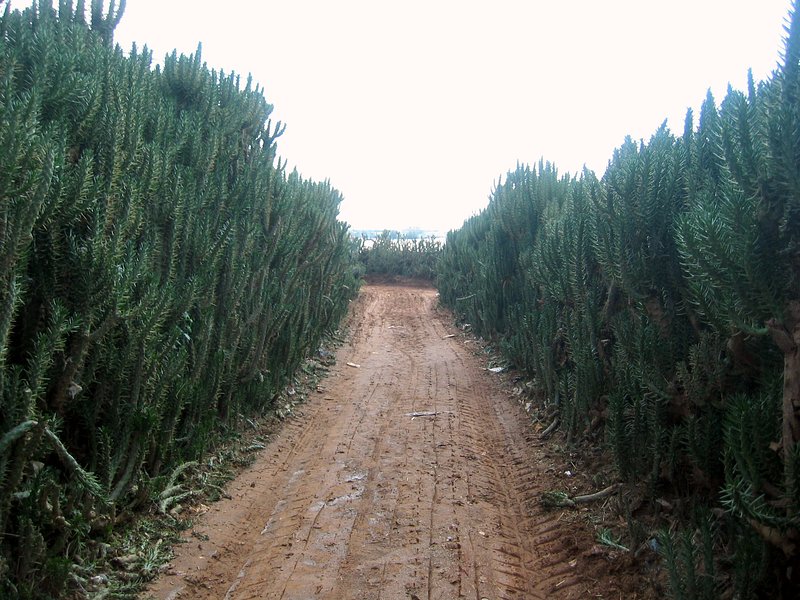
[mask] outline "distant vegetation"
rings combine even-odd
[[[434,237],[422,238],[408,237],[406,235],[386,230],[374,237],[365,237],[357,238],[359,260],[367,277],[403,277],[428,280],[433,281],[436,277],[439,258],[442,250],[442,243]]]
[[[487,209],[448,235],[440,262],[438,284],[442,300],[479,334],[499,340],[509,360],[533,378],[541,405],[551,408],[570,442],[602,443],[611,450],[618,474],[633,489],[621,511],[629,523],[627,545],[630,549],[660,548],[668,570],[673,598],[800,598],[800,138],[800,17],[796,3],[781,67],[768,82],[751,83],[745,92],[730,90],[719,106],[709,93],[696,122],[690,111],[682,134],[675,136],[664,125],[644,144],[629,139],[616,151],[602,179],[588,170],[578,177],[561,176],[551,164],[517,168],[496,188]]]
[[[402,230],[374,229],[351,229],[351,235],[356,238],[373,239],[383,236],[387,236],[393,239],[398,239],[402,238],[408,240],[419,239],[441,239],[445,236],[441,231],[418,228],[407,228]]]
[[[112,43],[119,12],[104,15],[102,0],[93,0],[86,16],[83,2],[62,1],[56,14],[48,0],[22,12],[6,9],[0,21],[0,458],[0,598],[59,598],[88,592],[90,565],[106,555],[112,532],[134,512],[172,506],[193,493],[179,486],[179,475],[226,431],[253,414],[268,410],[302,362],[337,325],[358,289],[347,226],[337,219],[340,194],[330,186],[287,173],[276,157],[276,140],[283,129],[269,120],[272,109],[259,89],[233,75],[209,70],[197,54],[167,57],[163,67],[152,69],[150,53],[134,50],[128,57]]]

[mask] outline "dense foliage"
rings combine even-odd
[[[367,276],[402,277],[430,280],[434,280],[436,276],[439,258],[442,251],[442,244],[434,238],[408,238],[399,233],[388,231],[382,232],[379,236],[369,239],[364,238],[357,240],[359,260]]]
[[[269,120],[271,108],[258,88],[232,74],[209,70],[197,54],[166,57],[163,67],[152,67],[151,53],[134,48],[127,57],[113,42],[113,31],[125,3],[104,10],[103,1],[61,0],[57,13],[46,1],[22,12],[5,9],[0,28],[0,597],[60,596],[74,574],[72,562],[91,560],[122,514],[169,496],[169,474],[178,466],[199,456],[218,432],[246,414],[267,409],[303,359],[339,321],[357,287],[347,226],[337,219],[340,194],[329,186],[286,173],[276,157],[276,140],[282,129]]]
[[[719,107],[709,93],[696,124],[690,111],[682,135],[676,136],[663,125],[647,143],[628,140],[615,152],[601,180],[588,170],[577,177],[559,176],[554,166],[518,167],[496,189],[487,209],[447,236],[438,281],[442,300],[480,333],[500,340],[510,360],[534,377],[543,401],[558,410],[562,427],[571,441],[591,439],[602,426],[620,476],[642,489],[654,512],[662,508],[656,500],[667,494],[678,499],[669,505],[683,524],[682,533],[664,531],[660,538],[675,598],[715,598],[735,588],[737,598],[797,597],[800,532],[800,69],[800,15],[796,4],[781,66],[767,82],[750,84],[746,93],[730,90]]]

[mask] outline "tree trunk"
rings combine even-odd
[[[794,447],[800,440],[800,301],[792,301],[787,308],[785,320],[782,324],[773,319],[769,321],[767,325],[774,341],[784,353],[784,379],[782,409],[782,444],[784,463],[788,473],[790,455]],[[786,481],[790,486],[793,482]]]

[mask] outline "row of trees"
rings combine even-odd
[[[370,276],[405,277],[428,280],[434,280],[436,276],[439,258],[442,251],[442,243],[433,237],[425,238],[408,238],[399,233],[385,230],[378,236],[372,239],[363,237],[355,240],[358,259],[366,275]]]
[[[336,219],[341,195],[327,183],[312,182],[286,170],[276,156],[276,140],[283,130],[270,120],[271,109],[260,89],[234,75],[207,69],[199,54],[166,57],[163,67],[152,68],[152,53],[134,47],[128,56],[113,44],[113,32],[125,3],[105,9],[102,0],[61,0],[57,13],[45,0],[22,12],[6,9],[0,21],[0,452],[0,597],[59,596],[70,579],[73,561],[89,561],[123,513],[148,505],[163,492],[175,467],[198,457],[221,429],[234,425],[241,415],[267,410],[304,358],[336,326],[358,288],[347,226]]]
[[[498,185],[487,209],[449,234],[440,263],[438,284],[442,300],[481,334],[499,339],[509,359],[536,379],[543,402],[555,408],[569,440],[594,439],[602,426],[621,478],[641,486],[655,511],[659,495],[675,494],[683,533],[664,532],[661,538],[675,598],[713,598],[732,587],[739,598],[797,597],[800,532],[800,73],[800,16],[797,4],[787,34],[783,64],[767,82],[750,83],[746,92],[730,90],[719,106],[709,93],[696,123],[690,111],[682,135],[675,136],[663,125],[646,144],[627,139],[615,152],[601,180],[588,170],[577,177],[560,176],[552,165],[520,166]]]

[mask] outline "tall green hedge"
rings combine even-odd
[[[709,93],[696,124],[690,111],[681,136],[661,126],[646,144],[628,139],[616,150],[601,180],[588,170],[576,177],[560,176],[552,165],[520,166],[497,187],[486,210],[449,235],[441,258],[438,284],[443,302],[483,335],[499,339],[510,360],[534,378],[543,401],[557,410],[569,440],[593,440],[601,423],[621,477],[644,488],[651,503],[662,494],[677,496],[684,533],[664,532],[660,539],[676,598],[722,598],[732,588],[740,598],[791,597],[800,589],[800,288],[800,14],[795,3],[781,66],[767,82],[749,84],[747,92],[730,90],[719,106]]]
[[[269,119],[272,108],[251,81],[205,67],[200,54],[170,56],[154,69],[150,52],[133,48],[127,56],[112,40],[124,4],[62,0],[56,12],[47,1],[20,12],[6,7],[0,26],[0,597],[55,597],[66,592],[72,560],[87,560],[121,513],[149,505],[165,485],[165,472],[199,456],[220,429],[234,424],[241,415],[267,409],[303,360],[338,323],[357,288],[347,225],[337,220],[340,194],[327,183],[316,183],[286,171],[276,156],[276,141],[283,129]]]

